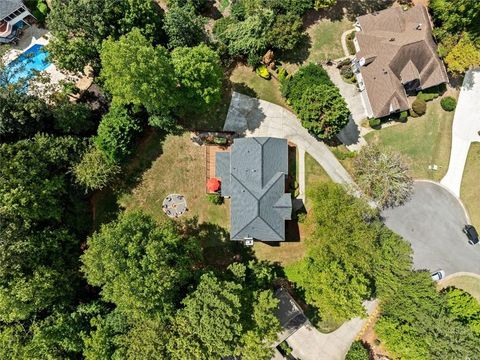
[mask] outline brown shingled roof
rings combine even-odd
[[[405,89],[403,85],[413,81],[418,81],[418,87],[422,89],[448,82],[448,78],[443,63],[436,53],[436,45],[433,40],[431,24],[427,9],[420,4],[405,11],[400,7],[394,7],[375,13],[365,15],[357,18],[362,31],[357,32],[356,37],[360,50],[356,55],[357,60],[363,58],[368,61],[360,69],[374,116],[379,117],[385,116],[396,110],[407,110],[409,106]],[[374,59],[370,63],[368,59]]]

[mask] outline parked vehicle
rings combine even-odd
[[[438,270],[431,274],[432,281],[439,281],[445,278],[445,272],[442,270]]]
[[[479,243],[479,238],[478,233],[473,225],[468,225],[467,223],[463,229],[463,231],[467,236],[469,240],[468,239],[468,243],[472,245],[477,245],[475,244]]]

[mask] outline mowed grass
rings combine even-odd
[[[339,21],[332,21],[324,19],[316,23],[309,28],[307,32],[311,40],[311,44],[310,53],[307,59],[306,63],[311,62],[319,62],[345,57],[341,42],[341,34],[347,30],[353,29],[353,23],[346,19]]]
[[[377,144],[381,147],[389,148],[398,151],[410,159],[411,163],[412,176],[417,179],[429,179],[438,181],[444,176],[448,168],[451,144],[451,137],[453,116],[453,112],[445,112],[440,105],[440,99],[427,103],[427,111],[425,115],[417,118],[409,118],[406,123],[400,123],[378,130],[374,130],[366,135],[365,138],[369,144]],[[438,165],[438,171],[433,171],[428,169],[428,165]]]
[[[305,253],[305,245],[304,240],[312,233],[312,227],[308,220],[308,213],[305,222],[297,224],[299,229],[287,232],[287,241],[274,246],[259,242],[255,242],[254,248],[255,254],[258,259],[279,263],[283,266],[288,266],[296,263],[304,257]],[[316,161],[316,160],[307,153],[305,155],[305,185],[307,193],[314,185],[323,182],[327,182],[331,180],[323,168]],[[308,210],[308,196],[307,194],[306,205]]]
[[[480,279],[476,277],[467,275],[462,275],[447,279],[441,282],[441,288],[445,288],[451,286],[461,289],[467,292],[480,301]]]
[[[286,105],[280,91],[280,85],[278,81],[273,78],[269,80],[264,79],[257,75],[252,68],[241,64],[238,64],[232,72],[230,79],[233,90],[247,95],[271,102],[278,105],[286,107]]]
[[[183,194],[186,198],[189,210],[181,219],[197,217],[200,223],[205,222],[218,225],[226,229],[229,229],[229,210],[228,201],[222,205],[211,204],[207,199],[205,192],[205,175],[206,171],[205,156],[205,148],[193,144],[190,140],[190,134],[186,133],[180,136],[172,135],[167,136],[162,145],[162,153],[152,163],[150,168],[144,172],[137,186],[128,193],[120,197],[119,202],[121,206],[127,209],[138,209],[150,214],[159,222],[166,221],[167,217],[162,210],[162,202],[166,195],[173,193]]]
[[[478,229],[480,229],[480,184],[478,179],[480,174],[480,143],[476,142],[471,144],[466,162],[462,180],[460,196],[469,213],[473,225]]]

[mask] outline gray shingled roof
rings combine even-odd
[[[222,182],[221,195],[231,197],[231,240],[241,240],[251,237],[258,240],[267,241],[285,241],[285,220],[291,220],[292,205],[290,194],[285,194],[285,178],[288,173],[288,145],[286,139],[268,138],[243,138],[234,140],[230,153],[216,153],[216,177],[220,178]]]
[[[22,1],[20,0],[0,0],[0,19],[2,19],[6,17],[12,13],[16,10],[22,5]]]

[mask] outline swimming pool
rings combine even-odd
[[[32,76],[34,71],[42,71],[51,65],[50,64],[47,59],[49,53],[44,49],[44,45],[35,44],[20,55],[6,66],[7,70],[12,72],[11,73],[10,81],[14,83],[18,82],[21,78],[28,78]]]

